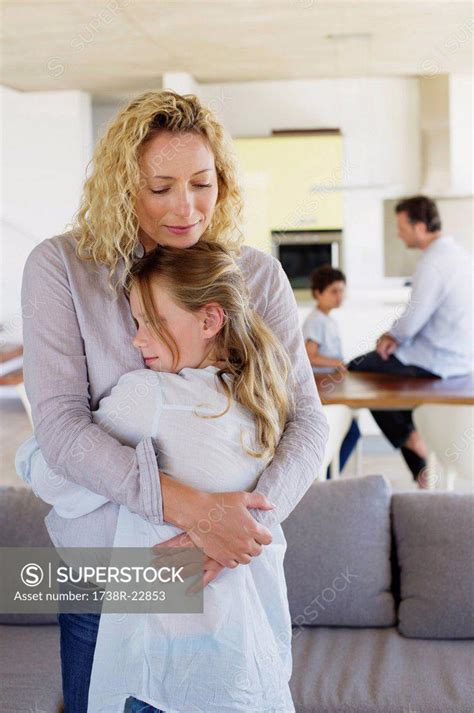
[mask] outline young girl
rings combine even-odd
[[[141,351],[148,369],[126,373],[99,406],[93,417],[124,443],[134,445],[147,435],[156,439],[160,467],[169,474],[205,491],[252,490],[274,454],[291,407],[287,383],[290,365],[283,347],[250,306],[245,282],[233,258],[220,246],[202,241],[186,250],[156,247],[133,266],[126,288],[137,329],[133,344]],[[121,712],[128,697],[168,713],[213,712],[291,713],[294,709],[288,684],[291,673],[291,626],[283,567],[286,544],[280,524],[271,528],[272,542],[246,565],[225,569],[204,590],[203,614],[133,614],[120,621],[113,615],[102,613],[95,652],[89,696],[90,713]],[[150,547],[183,531],[173,526],[155,525],[120,506],[114,547]],[[44,499],[60,505],[64,516],[74,517],[102,504],[104,499],[68,482],[47,491],[48,483],[35,474],[34,490]]]

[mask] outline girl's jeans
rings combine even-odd
[[[100,618],[100,614],[89,613],[83,614],[70,614],[60,613],[58,617],[60,629],[60,637],[62,680],[64,701],[64,713],[87,713],[88,696],[92,666]],[[156,708],[136,699],[129,698],[125,706],[126,713],[165,713]]]

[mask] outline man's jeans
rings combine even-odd
[[[403,448],[409,436],[415,429],[412,419],[412,410],[372,410],[372,415],[381,430],[395,448],[402,448],[402,453],[415,479],[423,465],[423,461],[411,451]],[[403,377],[424,377],[439,378],[438,376],[420,367],[411,365],[405,365],[392,354],[385,362],[377,352],[373,351],[357,357],[350,362],[348,366],[349,371],[370,372],[395,375]]]
[[[88,696],[92,666],[100,618],[100,614],[68,614],[60,613],[58,617],[60,628],[61,660],[63,693],[64,697],[64,713],[87,713]],[[125,705],[125,713],[165,713],[136,699],[129,698]]]

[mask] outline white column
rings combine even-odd
[[[473,143],[473,112],[474,80],[472,75],[449,75],[449,88],[450,100],[449,104],[450,126],[450,157],[451,179],[451,192],[457,194],[472,195],[474,191],[472,163]]]

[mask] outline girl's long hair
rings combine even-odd
[[[107,265],[109,269],[109,286],[116,290],[119,283],[123,284],[133,261],[133,253],[139,242],[139,226],[135,207],[136,199],[142,183],[139,168],[139,161],[144,145],[160,132],[166,130],[176,135],[170,140],[170,151],[175,146],[172,142],[185,142],[190,133],[201,135],[214,154],[218,187],[217,201],[211,221],[202,237],[209,242],[217,242],[238,253],[242,239],[240,224],[242,201],[235,161],[235,154],[230,137],[211,110],[204,107],[196,95],[181,95],[169,90],[147,92],[138,96],[118,112],[96,145],[91,162],[91,172],[85,183],[80,206],[71,226],[78,242],[77,253],[80,258]],[[112,286],[115,269],[122,258],[125,266],[121,278]]]
[[[221,245],[200,240],[194,247],[183,249],[159,246],[134,263],[124,286],[128,296],[133,286],[137,289],[143,313],[150,324],[150,331],[172,351],[175,367],[179,357],[177,345],[160,319],[157,307],[153,302],[152,285],[155,280],[168,291],[179,306],[191,312],[197,312],[208,303],[217,302],[224,311],[225,321],[214,342],[215,350],[225,363],[216,374],[228,399],[227,409],[221,415],[227,412],[233,399],[251,411],[256,417],[256,439],[259,450],[245,449],[254,457],[272,458],[281,436],[291,407],[288,385],[290,362],[287,354],[280,342],[249,303],[249,293],[242,275],[232,255]],[[228,380],[223,378],[228,373],[232,378]]]

